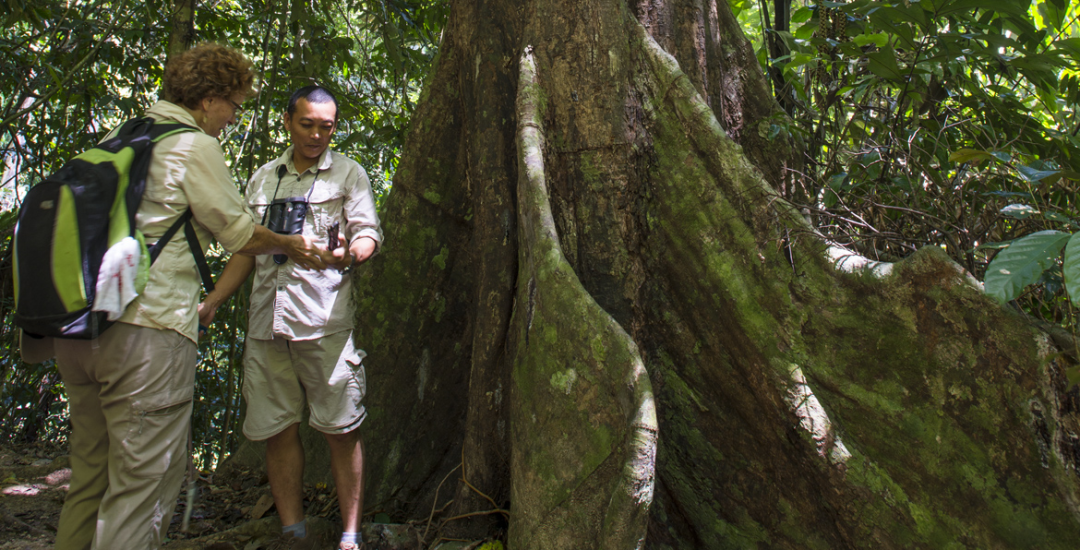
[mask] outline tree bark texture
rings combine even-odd
[[[194,25],[195,12],[198,0],[173,0],[169,20],[171,29],[166,60],[171,59],[192,47],[196,36]]]
[[[844,273],[825,260],[825,245],[779,193],[799,146],[760,130],[782,114],[726,3],[709,0],[483,0],[454,2],[435,70],[414,115],[414,127],[383,212],[386,246],[356,277],[357,345],[367,350],[367,504],[400,520],[436,516],[444,533],[479,536],[506,529],[509,548],[1072,548],[1079,532],[1077,395],[1060,374],[1074,359],[1012,313],[986,299],[940,251],[923,250],[879,279],[866,272]]]

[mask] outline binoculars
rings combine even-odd
[[[290,197],[286,198],[276,199],[268,206],[266,228],[275,233],[285,235],[292,235],[301,234],[308,207],[308,203],[304,197]],[[273,256],[275,263],[280,265],[285,263],[288,258],[283,254],[277,254]]]

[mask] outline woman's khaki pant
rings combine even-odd
[[[72,428],[70,439],[72,476],[69,491],[61,514],[55,549],[60,550],[139,550],[159,548],[170,522],[188,461],[188,443],[196,360],[196,344],[176,332],[117,323],[93,341],[55,340],[57,364],[67,392]]]

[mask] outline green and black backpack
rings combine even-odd
[[[15,323],[30,336],[93,339],[111,325],[106,312],[93,310],[98,274],[105,252],[126,237],[134,237],[143,248],[140,277],[144,285],[150,265],[181,225],[208,291],[213,288],[209,270],[191,223],[192,212],[186,211],[153,246],[147,248],[142,235],[136,228],[135,217],[142,200],[154,145],[167,136],[196,129],[185,124],[157,122],[147,117],[127,121],[113,135],[93,148],[71,159],[53,174],[30,189],[21,206],[14,237]]]

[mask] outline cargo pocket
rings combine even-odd
[[[148,396],[142,396],[131,404],[128,432],[120,444],[123,456],[123,471],[133,477],[156,479],[163,477],[175,461],[183,461],[187,454],[186,450],[189,431],[193,392],[194,387],[181,390],[171,390]]]
[[[361,403],[366,395],[366,374],[362,361],[366,354],[363,350],[357,350],[346,359],[351,373],[358,389],[358,395],[356,400],[357,404]]]

